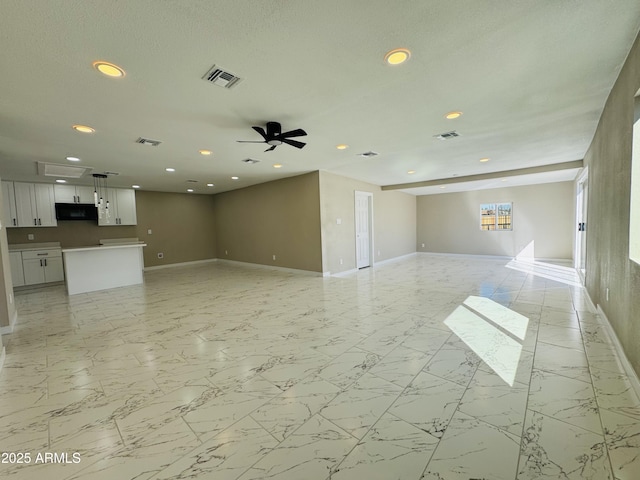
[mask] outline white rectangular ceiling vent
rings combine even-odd
[[[248,164],[254,164],[259,163],[259,160],[248,158],[241,161]]]
[[[211,83],[227,89],[231,88],[239,83],[241,79],[232,73],[221,68],[215,65],[213,65],[202,78],[207,81]]]
[[[136,143],[155,147],[159,146],[161,143],[161,141],[154,140],[148,139],[141,137],[139,137],[136,141]]]
[[[76,166],[61,164],[55,164],[43,162],[37,162],[37,169],[38,175],[44,176],[68,178],[79,178],[90,172],[94,168],[85,166]]]
[[[378,155],[380,155],[376,152],[372,151],[369,151],[359,154],[359,156],[364,157],[371,158],[369,157],[374,157]]]
[[[451,131],[449,132],[444,133],[436,135],[434,137],[440,140],[448,140],[460,136],[460,134],[455,131]]]

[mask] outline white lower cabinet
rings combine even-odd
[[[16,287],[25,285],[22,257],[22,252],[16,251],[18,252],[10,252],[9,255],[13,286]]]
[[[64,280],[64,273],[61,250],[59,249],[49,249],[45,250],[21,251],[24,276],[24,285],[33,285],[43,283],[56,282]]]

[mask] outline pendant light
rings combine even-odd
[[[107,175],[94,173],[92,175],[94,179],[94,203],[98,211],[99,220],[104,219],[108,221],[110,220],[110,212],[108,196]]]

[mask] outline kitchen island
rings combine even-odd
[[[143,260],[142,249],[146,244],[137,242],[127,243],[119,243],[115,242],[97,246],[66,248],[62,250],[66,279],[67,291],[69,295],[139,284],[143,283]]]

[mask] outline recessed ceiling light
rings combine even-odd
[[[166,168],[165,167],[165,171],[170,172],[175,172],[175,169],[170,167]]]
[[[94,133],[95,131],[95,129],[89,126],[76,124],[77,125],[73,125],[72,128],[79,132],[84,133]]]
[[[214,184],[213,183],[209,183],[208,182],[207,187],[214,187]]]
[[[277,164],[273,164],[273,168],[278,168],[276,169],[282,168],[282,164],[276,163]]]
[[[132,185],[132,188],[137,189],[141,188],[140,187],[140,185]]]
[[[445,189],[447,187],[445,186],[440,186],[441,189]]]
[[[507,180],[508,179],[505,178],[501,179],[502,182],[506,182]]]
[[[445,116],[446,119],[456,119],[460,117],[463,113],[459,111],[454,111],[447,113]]]
[[[399,48],[390,51],[385,55],[384,59],[388,64],[393,65],[398,65],[403,63],[409,59],[411,54],[409,50],[404,48]]]
[[[126,76],[124,70],[116,65],[108,62],[102,61],[93,62],[93,66],[101,73],[107,76],[111,77],[115,77],[117,78]]]
[[[194,192],[194,189],[189,188],[188,190],[187,188],[187,192],[191,193]]]
[[[213,153],[209,150],[199,150],[199,153],[202,155],[210,155]]]
[[[344,150],[348,148],[349,146],[345,144],[340,144],[335,147],[339,150]]]
[[[488,162],[490,159],[487,157],[483,157],[485,158],[481,158],[479,161],[483,163]]]
[[[239,177],[235,176],[232,176],[231,179],[234,180],[239,180]]]
[[[79,162],[80,160],[80,158],[76,157],[68,156],[67,155],[66,160],[75,162]]]
[[[59,183],[66,183],[66,180],[62,179],[56,179],[56,182]]]
[[[410,170],[406,173],[410,174],[414,174],[416,173],[415,170]]]

